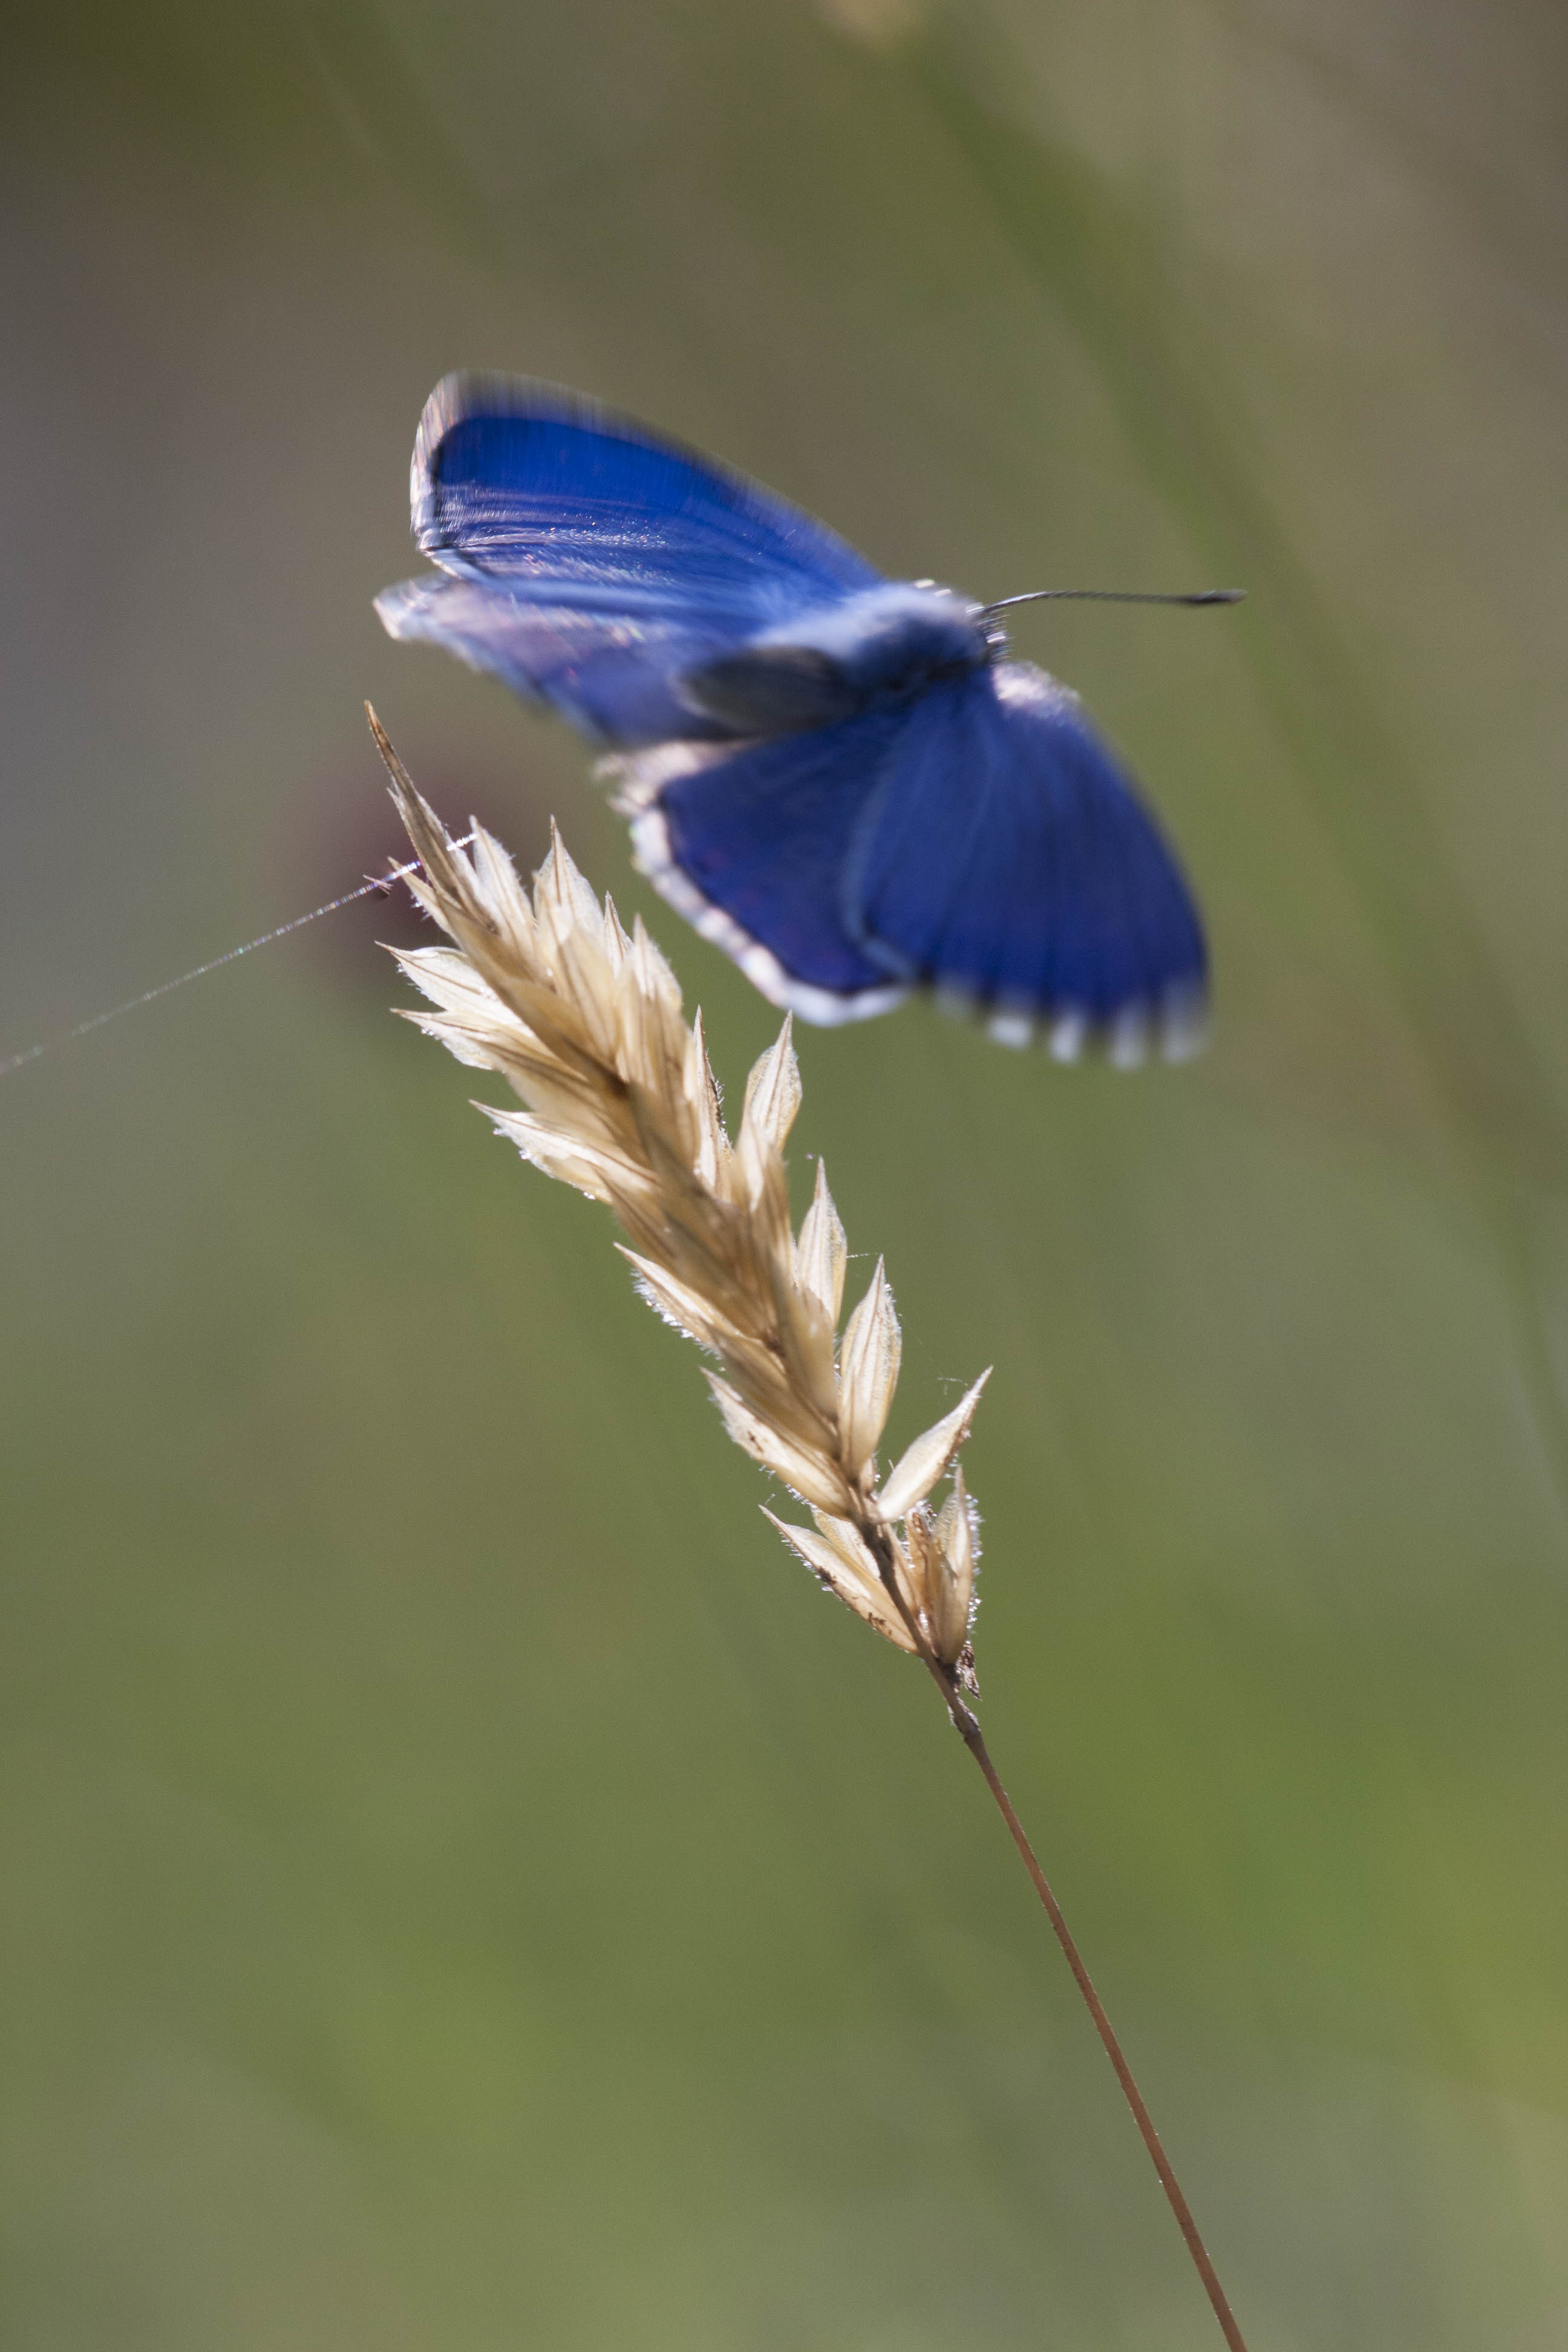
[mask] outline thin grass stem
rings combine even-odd
[[[859,1527],[886,1587],[949,1711],[950,1718],[979,1768],[1037,1894],[1114,2071],[1230,2352],[1247,2352],[1247,2345],[1192,2212],[1120,2042],[1061,1908],[992,1759],[977,1718],[966,1702],[954,1671],[933,1655],[903,1596],[887,1530],[866,1519]]]
[[[954,1726],[981,1771],[1037,1894],[1121,2086],[1230,2352],[1248,2351],[1212,2260],[1126,2057],[1059,1905],[995,1768],[975,1717],[937,1664],[927,1662],[948,1706]]]

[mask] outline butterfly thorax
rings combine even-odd
[[[987,664],[994,653],[977,605],[929,583],[889,583],[799,614],[680,678],[679,691],[694,711],[741,736],[777,734],[832,724],[878,706],[915,698],[938,683],[960,677]]]

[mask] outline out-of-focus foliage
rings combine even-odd
[[[1100,1976],[1256,2347],[1543,2352],[1568,2326],[1568,679],[1558,646],[1568,567],[1568,19],[1526,0],[1481,10],[1394,0],[984,0],[978,5],[195,4],[12,10],[0,79],[5,787],[0,816],[0,1053],[26,1044],[342,887],[395,845],[359,703],[372,694],[431,797],[537,857],[554,806],[595,882],[648,916],[734,1085],[775,1026],[742,979],[640,890],[577,746],[455,667],[383,641],[368,599],[408,568],[404,479],[419,404],[447,366],[510,366],[584,385],[754,469],[897,570],[998,595],[1046,584],[1247,585],[1237,614],[1037,610],[1016,637],[1080,688],[1166,813],[1210,910],[1219,974],[1214,1048],[1195,1069],[1125,1077],[1013,1056],[925,1010],[802,1043],[797,1213],[821,1149],[851,1232],[876,1234],[910,1328],[894,1448],[997,1364],[968,1460],[984,1501],[986,1728]],[[384,1013],[404,916],[377,902],[5,1082],[0,1470],[5,1496],[0,2101],[6,2341],[20,2352],[474,2352],[544,2341],[569,2352],[951,2352],[1206,2346],[1211,2324],[1069,1985],[921,1675],[825,1605],[766,1527],[683,1347],[640,1308],[591,1208],[528,1177],[465,1108],[462,1079]]]

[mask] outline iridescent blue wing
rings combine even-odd
[[[1039,1030],[1063,1056],[1101,1042],[1116,1059],[1136,1060],[1152,1040],[1174,1054],[1192,1044],[1206,977],[1204,940],[1186,885],[1159,833],[1066,689],[1026,665],[1005,665],[828,729],[738,749],[677,747],[626,763],[638,858],[664,895],[731,953],[765,993],[816,1021],[839,1021],[882,1010],[917,982],[988,1013],[994,1035],[1019,1044]]]
[[[1088,1041],[1103,1045],[1115,1061],[1138,1061],[1152,1044],[1174,1058],[1194,1046],[1206,981],[1206,950],[1192,896],[1158,829],[1068,690],[1029,664],[1003,664],[929,694],[918,704],[858,826],[843,891],[847,929],[901,975],[988,1011],[993,1034],[1016,1044],[1043,1030],[1056,1053],[1069,1058]]]
[[[594,742],[620,746],[660,742],[673,736],[709,738],[725,730],[697,714],[678,690],[677,681],[733,646],[737,634],[704,618],[652,613],[616,615],[538,602],[493,583],[434,573],[387,589],[375,601],[375,610],[394,638],[433,642],[477,669],[496,674],[524,700],[564,717]]]
[[[908,992],[908,982],[890,975],[885,961],[855,938],[844,920],[843,887],[858,829],[879,785],[889,754],[908,728],[907,712],[882,709],[827,728],[751,742],[737,750],[676,743],[622,761],[618,805],[631,819],[637,862],[664,897],[700,931],[729,953],[766,997],[820,1024],[835,1024],[888,1011]]]
[[[512,593],[541,593],[547,601],[569,588],[572,603],[626,609],[704,604],[723,611],[757,609],[760,579],[785,589],[791,606],[876,585],[880,574],[827,529],[746,477],[582,395],[533,380],[458,373],[444,380],[428,401],[418,429],[411,478],[414,532],[420,550],[450,572],[502,580]]]
[[[616,743],[639,743],[716,732],[674,693],[677,676],[794,614],[877,584],[881,575],[827,529],[746,478],[567,390],[526,380],[472,374],[447,377],[428,401],[416,437],[411,480],[414,536],[441,572],[384,592],[376,607],[393,635],[430,639],[555,707],[591,734]]]

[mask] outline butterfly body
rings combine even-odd
[[[681,689],[700,715],[713,717],[738,736],[787,731],[847,719],[876,704],[910,700],[942,680],[977,671],[990,660],[993,649],[975,606],[944,590],[921,583],[889,583],[792,616],[684,677]]]
[[[1206,977],[1203,932],[1172,853],[1068,691],[1033,666],[1006,660],[1005,636],[984,607],[930,582],[889,582],[835,534],[752,481],[574,394],[523,380],[448,377],[428,403],[416,444],[412,488],[415,537],[438,571],[384,593],[376,607],[393,635],[437,642],[567,719],[613,758],[638,862],[663,895],[736,961],[765,994],[821,1024],[886,1011],[917,984],[987,1013],[994,1034],[1013,1044],[1042,1033],[1064,1057],[1094,1040],[1121,1061],[1190,1049]]]

